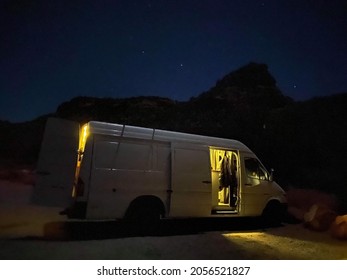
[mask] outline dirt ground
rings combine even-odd
[[[245,259],[260,260],[264,259],[329,260],[347,259],[347,242],[338,240],[331,237],[328,232],[315,232],[306,228],[301,224],[284,224],[278,227],[263,227],[257,219],[203,219],[163,221],[159,230],[149,236],[141,236],[124,224],[112,222],[67,222],[64,217],[58,214],[60,209],[40,207],[30,204],[31,186],[0,180],[0,259],[151,259]]]

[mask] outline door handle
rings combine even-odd
[[[204,180],[204,181],[201,182],[205,184],[210,184],[212,182],[208,180]]]

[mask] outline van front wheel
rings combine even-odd
[[[275,200],[273,200],[268,203],[264,209],[261,217],[262,221],[262,223],[266,226],[276,226],[280,225],[283,221],[285,212],[285,207],[279,201]]]

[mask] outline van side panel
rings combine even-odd
[[[145,140],[95,135],[94,140],[93,156],[88,199],[87,218],[92,219],[110,219],[123,218],[130,203],[138,197],[148,195],[156,196],[165,203],[167,196],[167,190],[169,183],[169,176],[162,158],[158,157],[163,155],[163,149],[158,148],[158,144]],[[168,162],[166,166],[168,169]]]
[[[211,180],[211,172],[209,155],[209,151],[207,146],[180,144],[175,143],[172,148],[172,189],[171,198],[170,217],[208,217],[211,213],[211,193],[212,189]]]

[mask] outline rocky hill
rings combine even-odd
[[[219,80],[211,89],[185,102],[177,102],[168,98],[144,96],[120,99],[84,97],[77,97],[60,105],[51,115],[84,123],[90,120],[95,120],[158,128],[241,140],[258,154],[265,165],[276,169],[276,179],[286,186],[292,185],[309,187],[336,193],[347,198],[347,188],[344,177],[347,172],[347,166],[344,161],[347,155],[347,93],[326,97],[321,97],[302,102],[296,102],[282,94],[265,64],[250,63]],[[35,164],[40,146],[46,115],[29,122],[16,124],[0,121],[0,164],[5,165],[13,163]]]
[[[267,116],[272,110],[283,108],[292,103],[291,99],[281,94],[274,79],[268,71],[267,66],[263,64],[250,63],[236,71],[232,72],[216,83],[214,87],[196,97],[192,98],[187,102],[176,102],[167,98],[155,97],[138,97],[122,99],[104,99],[88,97],[78,97],[59,106],[55,115],[60,117],[85,122],[91,120],[97,120],[168,129],[223,137],[240,138],[246,139],[249,133],[243,127],[248,124],[257,129],[262,127]]]

